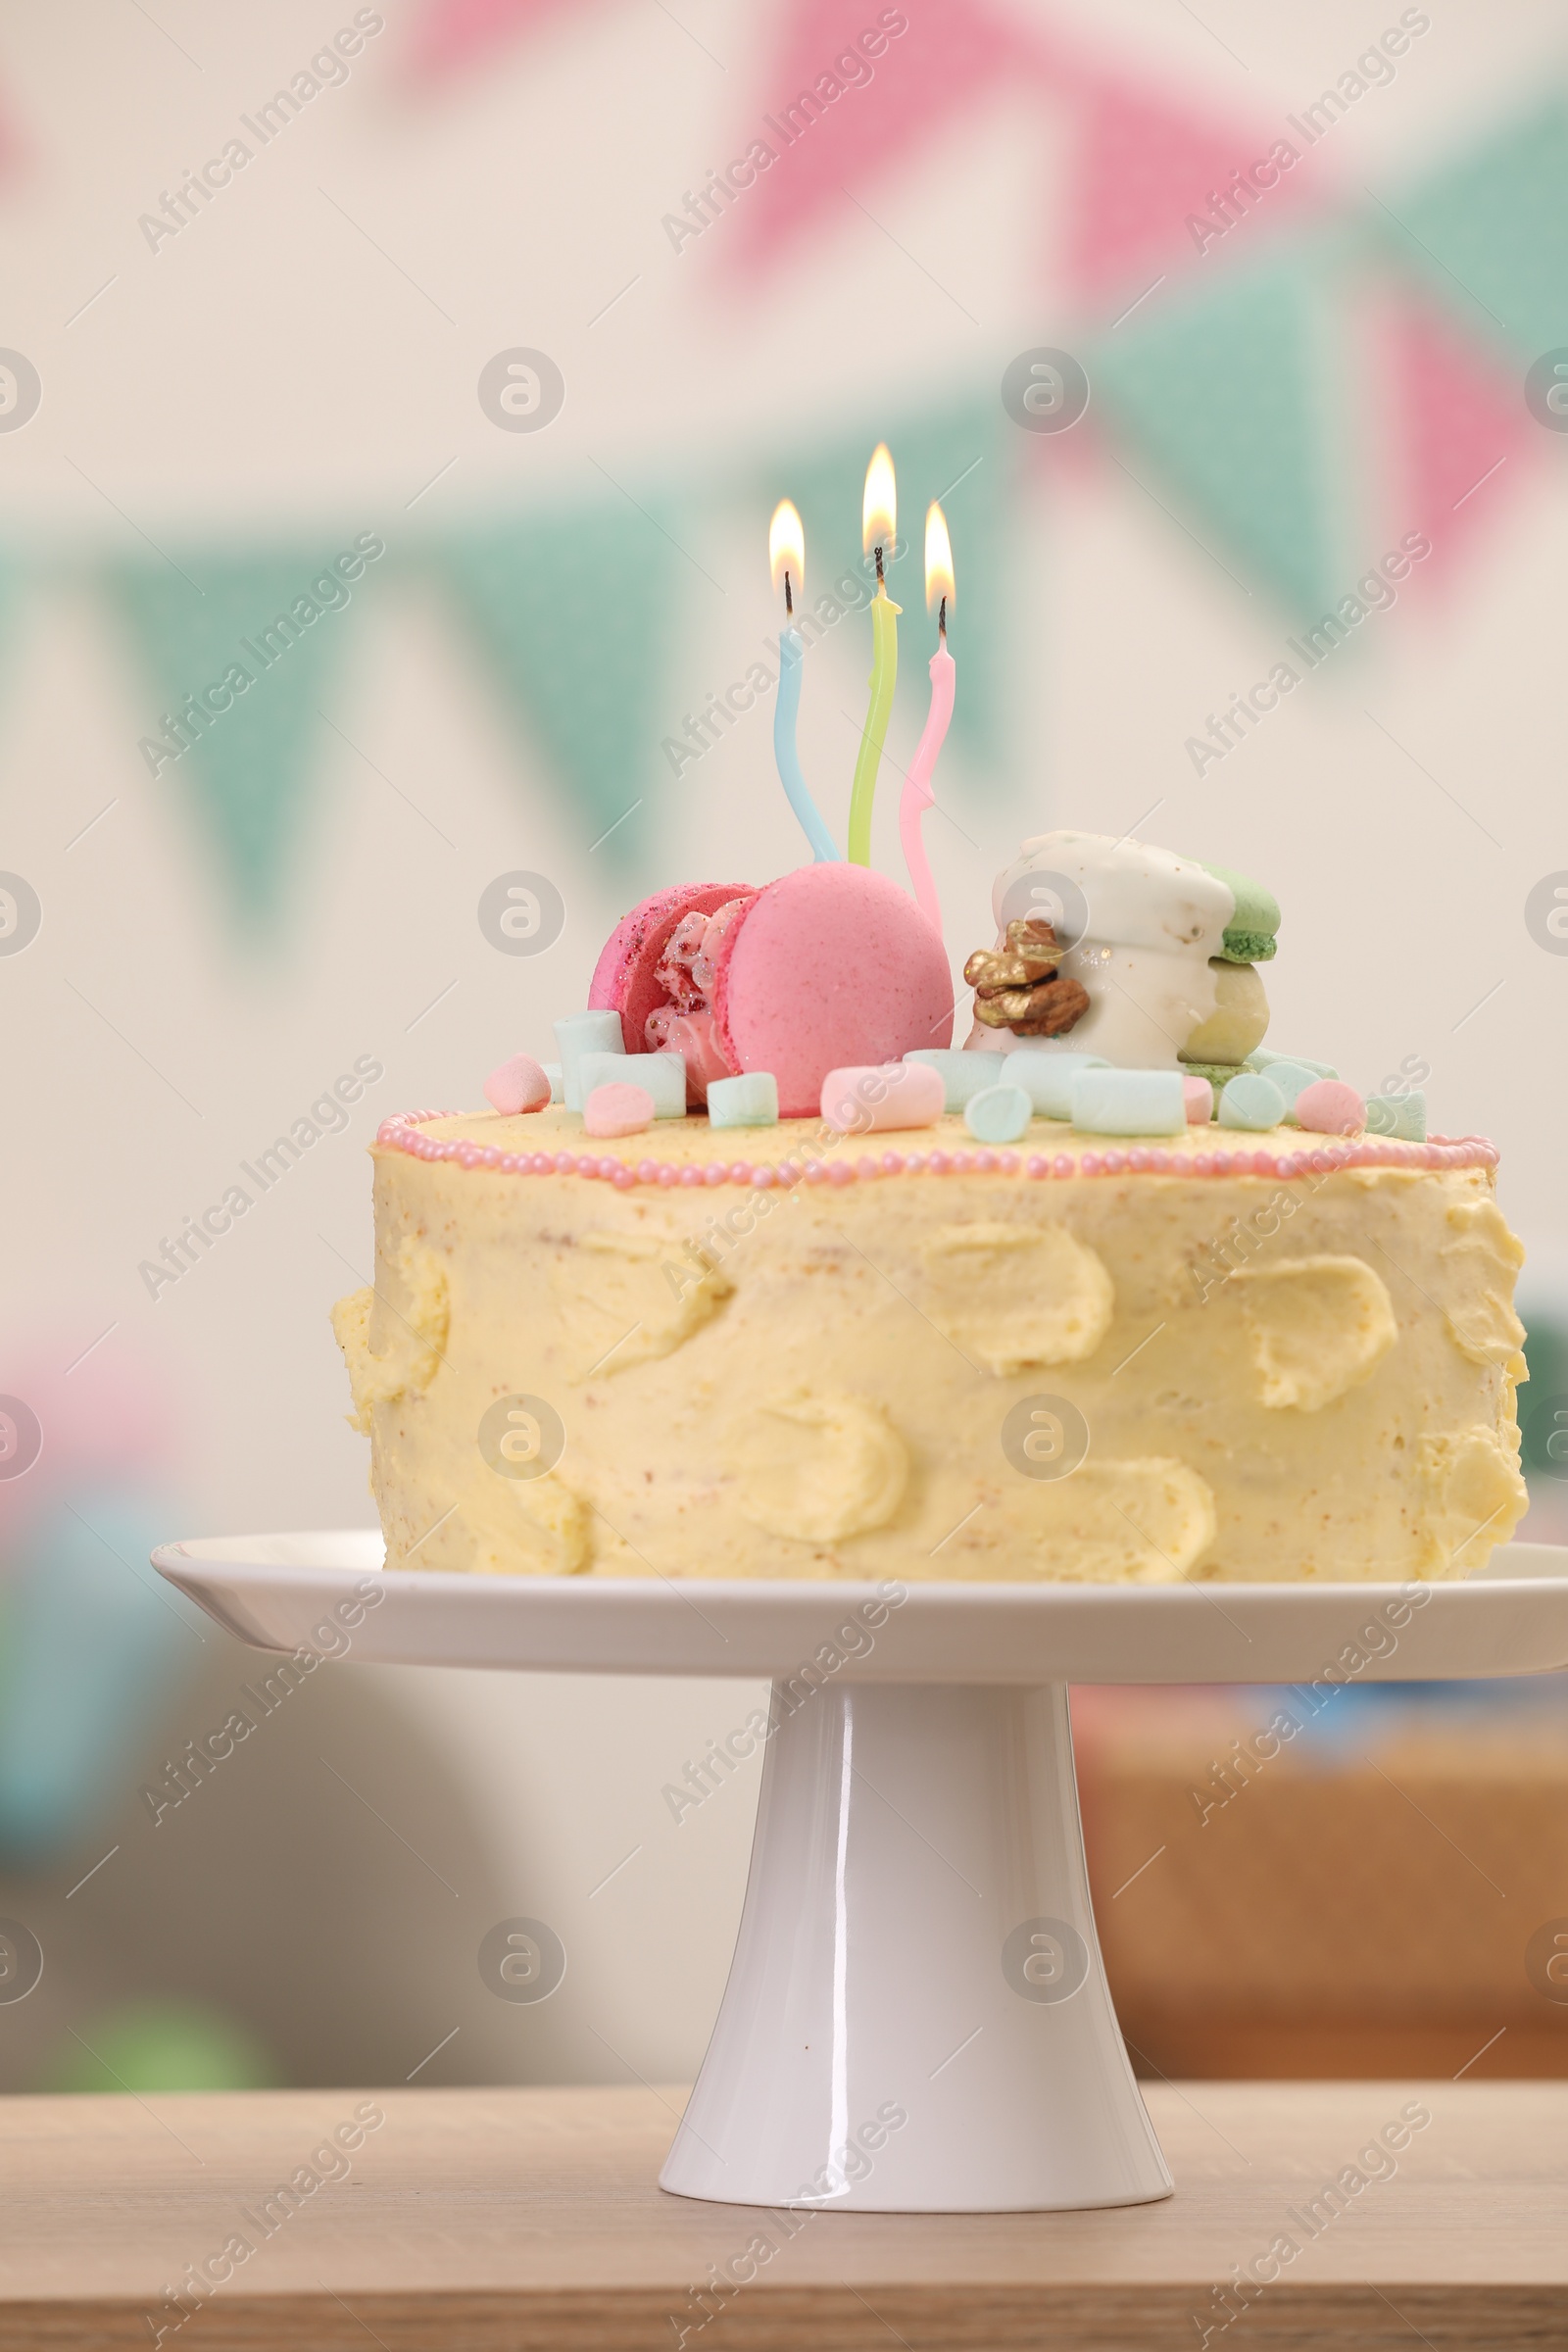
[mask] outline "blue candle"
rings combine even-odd
[[[774,746],[776,766],[787,798],[806,834],[815,862],[838,861],[839,854],[805,782],[796,743],[805,640],[789,617],[779,637],[780,669],[775,708]],[[793,590],[802,578],[804,566],[804,531],[797,510],[786,500],[776,509],[770,529],[770,555],[775,586],[783,579],[787,614],[793,613]]]

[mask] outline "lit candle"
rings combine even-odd
[[[878,444],[867,468],[862,513],[862,550],[875,555],[877,587],[871,608],[873,651],[869,703],[853,783],[848,833],[848,860],[862,865],[870,864],[872,803],[889,721],[897,672],[897,616],[901,609],[887,597],[884,567],[885,554],[891,554],[896,536],[896,484],[892,460],[885,444]]]
[[[901,841],[917,903],[935,928],[941,932],[941,908],[922,840],[921,825],[924,810],[935,804],[931,780],[951,721],[956,690],[956,665],[947,648],[947,608],[956,597],[949,533],[940,504],[932,503],[926,517],[925,567],[927,609],[938,607],[940,644],[929,664],[931,696],[926,723],[904,785],[900,812]]]
[[[804,526],[794,504],[786,499],[778,505],[772,517],[769,534],[769,557],[774,590],[783,585],[787,617],[779,639],[780,671],[775,709],[774,740],[775,761],[788,800],[807,836],[815,862],[838,861],[838,852],[806,786],[797,749],[797,728],[805,640],[793,621],[794,597],[804,580]]]

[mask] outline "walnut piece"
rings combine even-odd
[[[1090,1006],[1089,994],[1077,980],[1057,977],[1061,954],[1052,924],[1038,917],[1009,921],[1002,950],[974,952],[964,965],[964,978],[975,991],[975,1015],[984,1026],[1008,1029],[1021,1036],[1065,1034]]]

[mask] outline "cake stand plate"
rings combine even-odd
[[[1490,1575],[1455,1585],[990,1586],[464,1577],[405,1570],[382,1578],[379,1534],[352,1532],[172,1543],[152,1555],[159,1570],[238,1638],[265,1649],[352,1655],[366,1661],[604,1673],[767,1677],[773,1685],[750,1877],[730,1979],[704,2066],[661,2177],[666,2190],[715,2201],[866,2211],[1047,2210],[1132,2204],[1169,2195],[1172,2184],[1128,2063],[1101,1962],[1083,1854],[1067,1706],[1068,1682],[1336,1682],[1498,1676],[1568,1666],[1568,1548],[1514,1544],[1494,1553]],[[758,1744],[745,1733],[707,1760],[715,1783]]]

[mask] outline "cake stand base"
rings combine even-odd
[[[1172,2185],[1129,2069],[1099,1956],[1081,1839],[1066,1700],[1066,1684],[1308,1683],[1323,1685],[1513,1675],[1568,1667],[1568,1547],[1499,1546],[1484,1575],[1455,1584],[994,1585],[634,1579],[383,1574],[380,1534],[359,1530],[205,1539],[160,1546],[154,1565],[231,1633],[264,1649],[342,1656],[346,1629],[361,1661],[551,1671],[772,1678],[773,1699],[750,1878],[727,1991],[702,2074],[661,2178],[666,2190],[710,2201],[893,2212],[1029,2211],[1132,2204],[1166,2196]],[[831,1673],[792,1662],[821,1657],[827,1643]]]
[[[1081,1837],[1065,1687],[999,1688],[922,1684],[813,1687],[776,1682],[747,1894],[729,1983],[705,2064],[660,2180],[665,2190],[706,2200],[870,2211],[1043,2210],[1120,2205],[1165,2197],[1173,2187],[1125,2054],[1098,1949]]]

